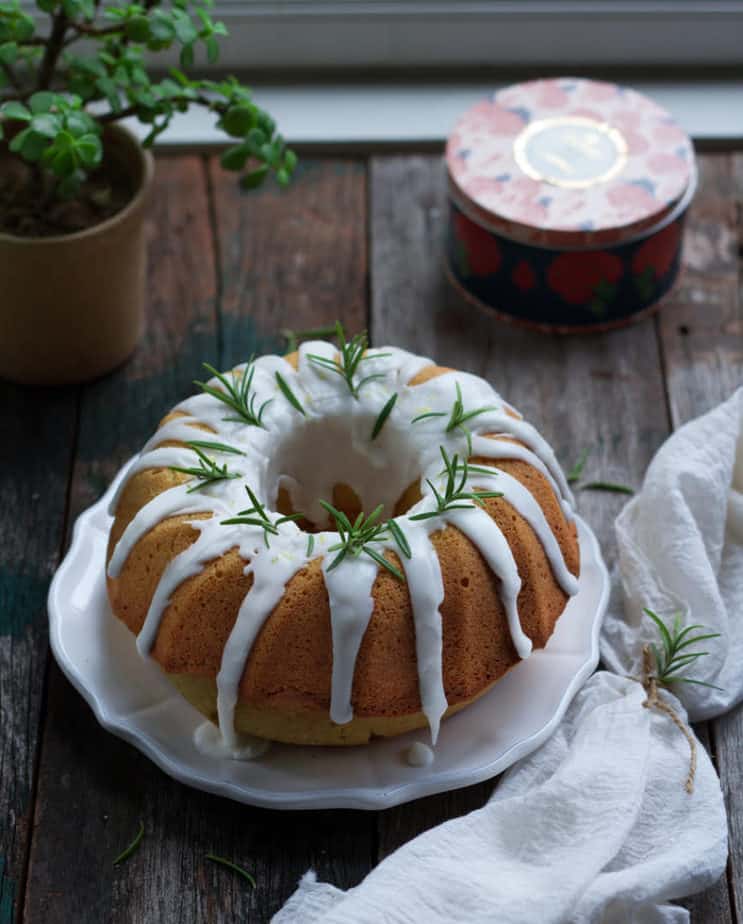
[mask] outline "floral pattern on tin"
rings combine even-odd
[[[658,281],[664,278],[672,268],[677,257],[680,248],[681,226],[679,222],[674,222],[644,242],[634,255],[632,261],[632,273],[640,298],[647,299],[653,297]]]
[[[624,272],[622,261],[619,257],[607,252],[567,252],[559,255],[553,260],[547,271],[547,280],[549,287],[559,294],[567,303],[578,305],[585,305],[598,317],[605,317],[617,293],[617,286]]]
[[[666,111],[642,94],[613,84],[587,80],[562,78],[527,82],[506,88],[468,110],[457,124],[447,146],[447,164],[454,193],[469,209],[486,223],[529,242],[546,246],[559,245],[561,235],[589,232],[601,246],[619,241],[659,220],[681,198],[693,176],[694,153],[689,139]],[[519,188],[525,177],[514,156],[514,141],[530,122],[570,114],[583,116],[610,125],[621,133],[627,148],[626,161],[617,175],[584,188],[569,188],[531,179],[532,189]]]

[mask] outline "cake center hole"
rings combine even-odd
[[[376,417],[361,413],[350,417],[333,416],[302,422],[278,442],[268,470],[269,502],[281,514],[304,513],[304,519],[297,524],[306,531],[335,530],[335,522],[319,502],[323,499],[354,520],[361,511],[367,516],[381,503],[384,519],[401,514],[419,500],[420,461],[410,440],[388,423],[383,439],[370,440]]]

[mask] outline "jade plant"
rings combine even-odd
[[[92,209],[111,207],[111,190],[101,179],[106,125],[131,116],[150,127],[142,145],[149,148],[177,114],[197,105],[213,113],[218,128],[235,141],[222,154],[223,167],[241,173],[241,184],[248,189],[259,186],[270,173],[282,185],[289,184],[297,159],[277,130],[274,120],[253,101],[250,90],[233,77],[211,80],[194,78],[189,72],[202,59],[214,64],[219,55],[219,41],[228,30],[209,13],[212,0],[144,0],[140,3],[111,4],[98,0],[35,0],[39,12],[32,15],[16,0],[0,0],[0,138],[4,138],[4,160],[16,169],[1,169],[0,211],[6,231],[14,211],[38,215],[53,214],[61,202],[84,202]],[[157,77],[151,70],[152,54],[174,48],[179,52],[180,67]]]

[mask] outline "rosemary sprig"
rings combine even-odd
[[[446,480],[443,496],[429,478],[427,482],[433,493],[436,503],[436,510],[419,513],[409,517],[411,521],[423,520],[436,517],[448,511],[462,509],[473,509],[475,504],[484,507],[483,499],[503,496],[502,492],[492,491],[466,491],[466,484],[470,474],[473,470],[465,459],[460,460],[456,453],[451,460],[442,445],[440,449],[445,468]],[[492,475],[496,472],[491,469],[487,473]],[[462,503],[462,501],[471,501],[474,503]],[[461,477],[457,476],[461,471]]]
[[[266,512],[265,507],[258,499],[250,487],[246,483],[245,488],[252,504],[250,508],[238,512],[236,516],[220,521],[222,525],[247,525],[256,526],[263,529],[265,546],[270,549],[269,535],[279,535],[278,527],[287,522],[303,518],[303,513],[297,513],[280,517],[272,522]]]
[[[568,473],[566,479],[569,484],[572,484],[578,481],[582,475],[586,463],[591,451],[591,447],[585,447],[582,451],[578,459]]]
[[[128,846],[124,848],[114,860],[112,865],[116,866],[125,861],[135,853],[139,847],[144,835],[145,830],[143,822],[140,821],[138,830],[134,838]]]
[[[219,380],[224,390],[222,390],[202,381],[195,380],[194,384],[198,385],[206,393],[225,404],[233,410],[237,416],[223,418],[224,420],[242,422],[253,426],[264,427],[262,421],[263,413],[273,399],[266,399],[256,410],[256,396],[252,389],[252,385],[255,369],[252,359],[241,376],[236,375],[235,371],[231,371],[231,381],[223,374],[207,363],[203,363],[204,368]]]
[[[328,339],[334,337],[337,330],[336,323],[312,329],[298,330],[294,330],[285,328],[280,330],[279,333],[284,339],[286,343],[286,351],[285,355],[295,352],[301,343],[307,340],[314,339]]]
[[[320,500],[320,504],[334,518],[340,538],[339,542],[329,547],[328,552],[339,552],[327,569],[329,571],[340,565],[347,555],[356,558],[365,553],[401,581],[405,580],[403,573],[374,548],[370,544],[387,541],[391,534],[406,557],[410,557],[409,546],[397,524],[392,525],[394,521],[378,522],[384,506],[380,504],[367,518],[360,512],[352,524],[343,511],[339,510],[324,500]],[[402,545],[398,536],[402,536]]]
[[[389,399],[381,410],[374,424],[371,435],[371,440],[374,441],[381,431],[395,404],[399,394],[395,392]]]
[[[590,490],[601,491],[631,495],[635,493],[633,488],[623,484],[611,482],[603,480],[597,480],[577,485],[578,489],[583,490]],[[578,459],[565,478],[569,484],[574,484],[579,481],[583,474],[586,462],[591,452],[591,447],[583,449]]]
[[[225,858],[209,853],[206,858],[214,863],[222,866],[234,872],[243,878],[254,888],[257,886],[256,881],[252,874],[242,867]]]
[[[460,385],[455,382],[456,396],[449,417],[446,428],[446,433],[458,429],[463,432],[467,440],[468,454],[472,454],[472,443],[470,429],[464,424],[482,414],[499,409],[494,406],[487,406],[467,411],[464,407]],[[437,417],[446,417],[446,412],[432,412],[420,414],[412,420],[413,424],[422,420]]]
[[[670,630],[656,613],[645,607],[643,612],[650,617],[657,626],[662,642],[662,651],[655,643],[651,644],[656,670],[656,680],[663,685],[679,682],[692,684],[720,690],[721,688],[709,683],[685,676],[682,672],[701,657],[710,653],[706,651],[689,651],[690,647],[703,641],[720,637],[719,633],[704,632],[706,627],[699,624],[692,625],[682,628],[680,612],[675,614]],[[700,630],[704,633],[695,636],[693,633]]]
[[[204,487],[205,485],[220,481],[240,478],[240,473],[229,471],[226,463],[220,466],[216,461],[207,456],[205,452],[195,443],[190,442],[185,444],[196,453],[199,461],[197,466],[190,467],[170,466],[170,470],[191,476],[197,480],[195,484],[186,491],[191,493]]]
[[[235,454],[244,456],[245,454],[242,450],[223,443],[203,440],[192,440],[185,443],[190,448],[197,448],[210,450],[219,452]]]
[[[306,416],[306,412],[300,402],[283,377],[277,370],[275,375],[278,386],[286,398],[293,407],[304,416]]]
[[[344,329],[340,322],[336,322],[336,334],[340,359],[333,359],[315,354],[307,354],[309,360],[319,368],[328,370],[342,377],[346,383],[353,398],[358,399],[360,389],[366,384],[377,379],[384,378],[384,373],[369,374],[354,384],[354,378],[362,362],[388,356],[388,353],[367,353],[368,339],[365,331],[355,335],[350,341],[346,340]]]
[[[594,481],[583,484],[579,486],[581,490],[594,490],[631,495],[635,493],[632,487],[622,484],[605,481]]]

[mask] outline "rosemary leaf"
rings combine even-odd
[[[567,482],[570,484],[577,482],[580,478],[583,472],[587,460],[591,451],[591,447],[585,447],[582,451],[578,459],[569,472],[566,477]]]
[[[371,440],[374,441],[381,431],[395,404],[399,394],[395,392],[389,399],[381,410],[374,424],[371,435]]]
[[[394,539],[404,555],[409,559],[412,557],[411,549],[403,531],[396,521],[393,519],[388,522],[388,527]]]
[[[374,549],[368,546],[363,546],[363,552],[370,556],[372,559],[391,573],[399,580],[404,582],[405,578],[402,572],[385,557]]]
[[[635,493],[633,488],[622,484],[604,481],[594,481],[580,485],[581,490],[592,490],[603,491],[628,495],[632,495]]]
[[[708,651],[681,652],[692,644],[708,639],[719,638],[719,633],[705,633],[700,636],[690,638],[690,632],[706,628],[698,624],[681,629],[680,614],[676,614],[670,629],[656,613],[646,607],[643,612],[653,621],[659,633],[662,644],[662,650],[653,642],[650,647],[655,661],[656,677],[658,683],[665,685],[676,683],[688,683],[719,690],[722,688],[709,683],[686,676],[683,672],[700,659],[708,655]]]
[[[322,326],[317,328],[301,330],[281,329],[279,332],[286,342],[286,351],[285,355],[295,352],[301,343],[307,340],[318,339],[327,339],[335,337],[337,321],[331,325]]]
[[[311,558],[314,549],[315,539],[314,534],[309,533],[308,537],[307,544],[306,558]]]
[[[256,881],[252,874],[242,867],[227,859],[210,853],[211,854],[207,854],[207,859],[214,863],[222,866],[236,873],[244,879],[254,888],[256,888]]]
[[[223,443],[217,442],[197,440],[192,440],[184,444],[191,448],[209,449],[214,451],[234,454],[239,455],[245,455],[245,453],[241,450]]]
[[[304,416],[306,416],[306,412],[297,398],[285,380],[277,370],[275,375],[278,386],[291,405]]]
[[[134,838],[128,846],[124,848],[118,856],[113,860],[113,865],[116,866],[125,861],[135,853],[139,847],[143,838],[145,829],[142,821],[140,821],[138,830]]]

